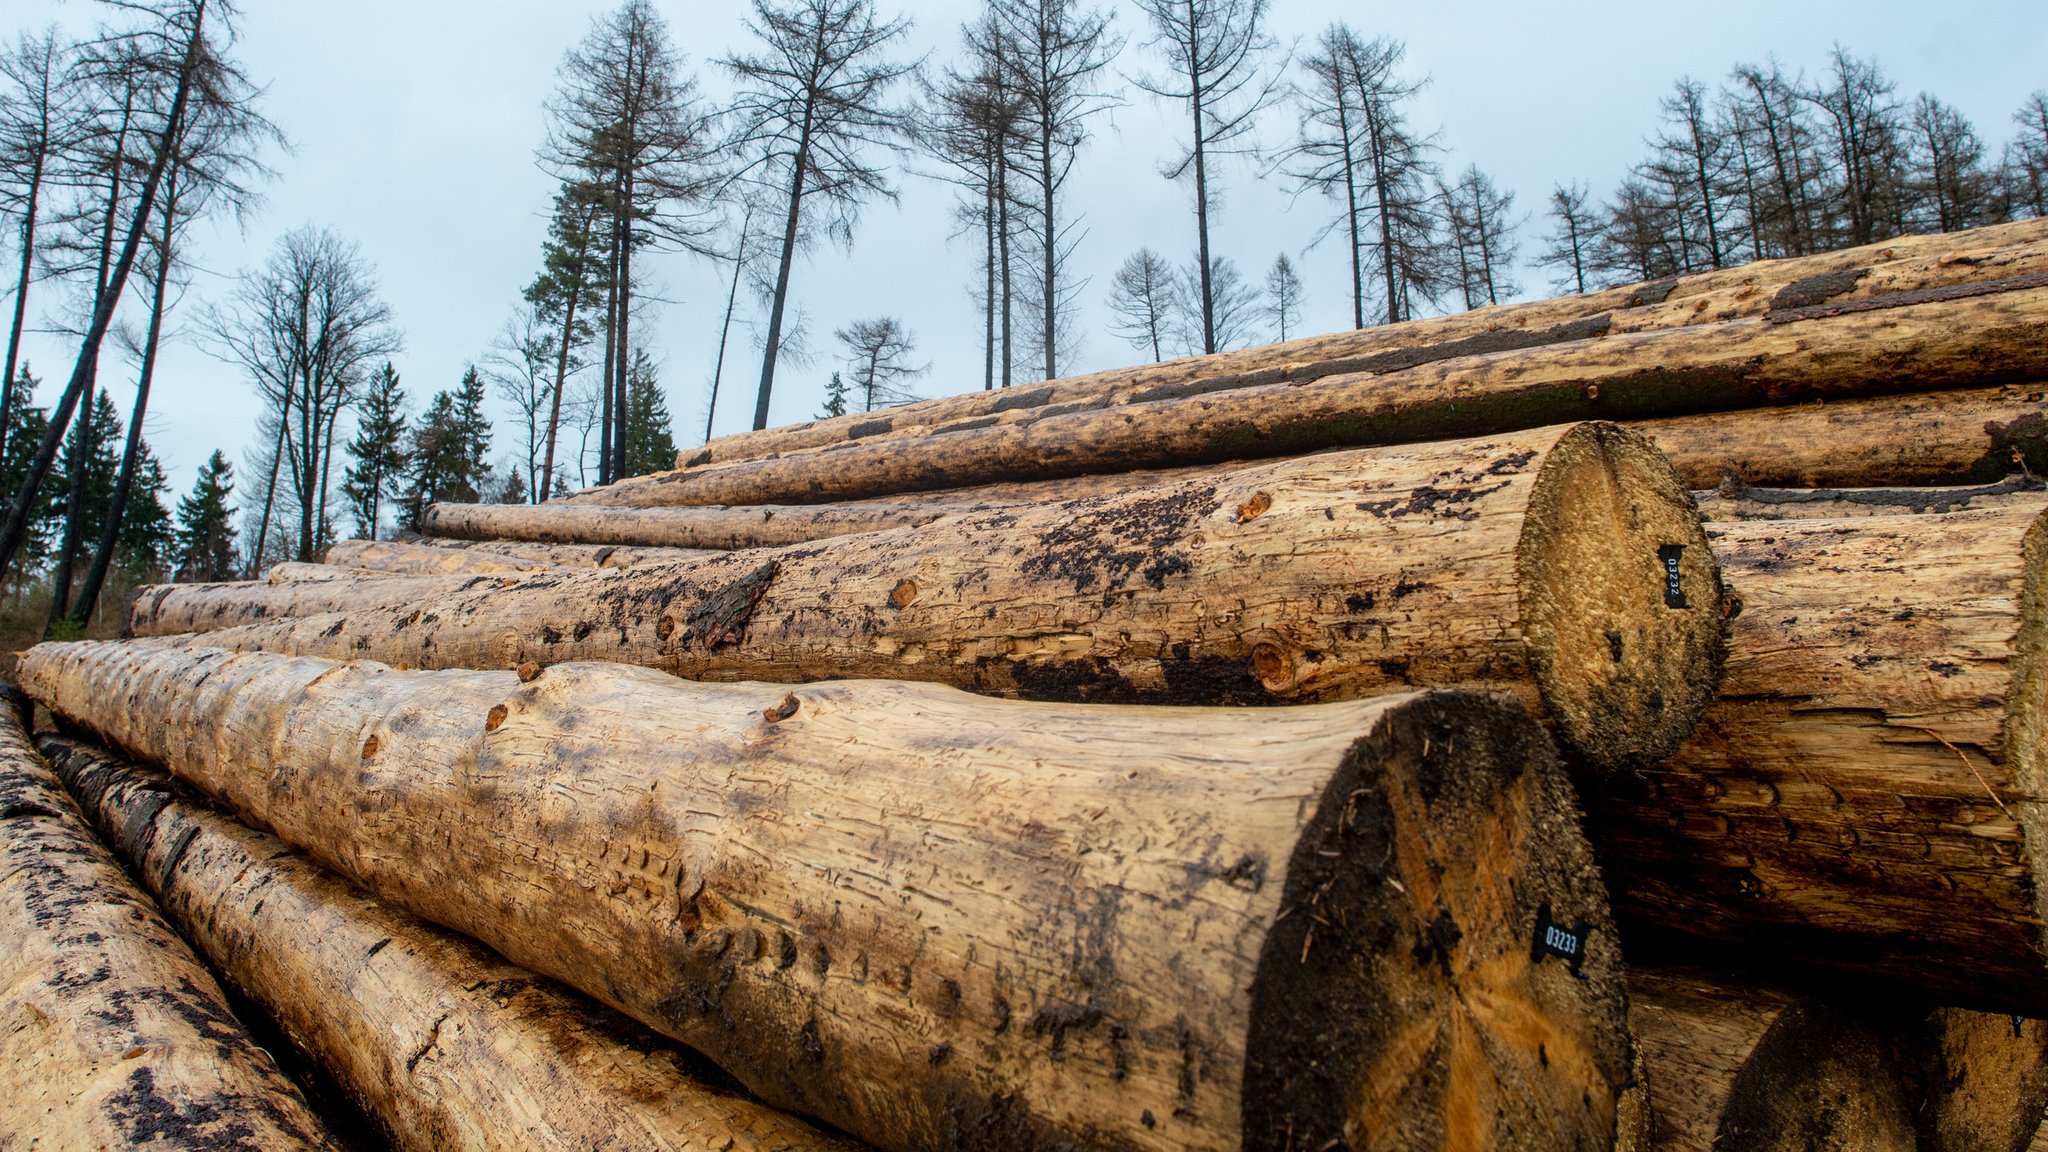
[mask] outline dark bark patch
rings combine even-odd
[[[707,649],[740,643],[748,622],[779,570],[779,562],[771,560],[756,569],[703,597],[686,618],[679,642],[683,647],[700,646]]]

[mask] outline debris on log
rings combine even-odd
[[[130,630],[141,637],[219,628],[208,644],[419,667],[509,668],[524,663],[600,658],[657,667],[692,679],[798,681],[850,676],[940,681],[983,693],[1093,702],[1302,703],[1419,687],[1469,686],[1512,691],[1556,723],[1560,737],[1586,762],[1607,767],[1658,759],[1678,749],[1714,691],[1723,629],[1718,578],[1690,496],[1643,437],[1613,425],[1588,424],[1482,439],[1325,454],[1115,495],[951,517],[928,525],[620,571],[539,574],[454,588],[429,577],[389,577],[348,586],[179,585],[145,589],[131,602]]]
[[[272,1015],[295,1044],[345,1088],[396,1147],[433,1152],[444,1149],[680,1150],[713,1148],[744,1152],[851,1149],[855,1146],[704,1081],[698,1067],[639,1027],[469,941],[393,911],[285,849],[279,841],[178,795],[164,775],[61,736],[40,742],[50,762],[179,928],[238,991]]]
[[[0,727],[0,1148],[276,1151],[329,1148],[331,1140],[298,1091],[234,1018],[218,985],[93,835],[79,810],[27,740],[18,696],[9,685]]]
[[[1896,992],[1987,1010],[2048,1016],[2042,878],[2048,871],[2048,786],[2044,786],[2044,570],[2048,563],[2048,519],[2028,508],[1926,515],[1709,524],[1735,607],[1722,693],[1682,752],[1663,764],[1614,775],[1586,793],[1593,836],[1614,884],[1617,912],[1645,942],[1675,932],[1687,954],[1711,940],[1783,963],[1858,975]]]
[[[25,686],[58,715],[196,785],[394,904],[480,939],[516,963],[569,982],[708,1055],[772,1104],[823,1118],[883,1148],[1108,1146],[1211,1148],[1610,1148],[1633,1074],[1619,959],[1600,881],[1543,731],[1512,703],[1472,693],[1424,693],[1287,709],[1082,707],[989,700],[930,685],[849,680],[798,687],[702,684],[619,665],[559,664],[526,681],[508,672],[398,672],[385,667],[154,644],[43,644],[24,656]]]

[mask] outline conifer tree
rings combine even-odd
[[[370,379],[362,405],[357,433],[345,450],[352,462],[346,470],[343,490],[356,523],[358,538],[377,539],[385,500],[394,500],[406,463],[404,451],[406,422],[400,378],[388,360]]]
[[[633,476],[674,468],[676,457],[671,420],[655,366],[645,349],[636,349],[629,377],[626,413],[625,445],[626,453],[625,476]]]
[[[400,527],[417,531],[428,506],[436,502],[480,502],[491,481],[488,460],[491,430],[483,409],[486,389],[478,372],[471,366],[455,392],[437,391],[412,431],[406,453],[408,486],[400,507]]]
[[[12,403],[7,412],[7,432],[4,450],[0,450],[0,492],[17,492],[30,473],[34,454],[48,425],[48,412],[34,401],[38,383],[25,362],[17,373]],[[17,589],[46,563],[54,541],[61,504],[53,492],[46,492],[32,515],[20,554],[20,562],[9,574],[12,585]]]
[[[1285,252],[1278,255],[1266,276],[1266,308],[1273,321],[1277,340],[1285,342],[1299,319],[1305,291],[1303,283]]]
[[[848,403],[849,389],[839,372],[833,371],[826,386],[826,397],[824,407],[817,418],[824,419],[846,415],[848,411]]]
[[[202,468],[191,493],[180,501],[177,511],[175,577],[180,582],[232,580],[238,573],[237,543],[230,500],[234,487],[232,467],[222,452],[216,449]]]

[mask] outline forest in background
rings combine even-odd
[[[779,371],[821,357],[834,364],[824,415],[910,400],[923,370],[909,317],[872,316],[816,337],[791,295],[814,251],[853,244],[864,212],[910,180],[946,179],[959,193],[950,229],[969,242],[987,389],[1058,375],[1070,368],[1082,291],[1105,295],[1114,336],[1153,360],[1297,336],[1304,293],[1343,294],[1358,327],[1523,296],[1515,271],[1533,261],[1563,292],[2048,213],[2048,95],[2034,94],[1993,142],[1933,94],[1903,95],[1877,64],[1838,47],[1818,75],[1788,73],[1773,61],[1735,67],[1719,82],[1675,81],[1642,161],[1603,194],[1567,180],[1540,205],[1520,205],[1477,165],[1446,171],[1444,140],[1414,123],[1413,100],[1426,80],[1398,42],[1335,24],[1306,42],[1278,44],[1260,0],[1141,1],[1123,13],[1070,0],[995,0],[964,26],[951,59],[909,58],[904,23],[868,0],[755,0],[748,44],[691,50],[733,93],[714,102],[652,2],[627,0],[566,49],[535,156],[558,183],[523,304],[461,379],[407,389],[396,366],[404,350],[369,257],[331,228],[301,227],[211,300],[192,296],[187,240],[196,221],[254,212],[286,132],[263,116],[260,88],[235,61],[236,10],[221,0],[103,4],[107,25],[81,40],[24,31],[0,62],[0,213],[9,242],[8,345],[0,412],[0,490],[9,496],[0,567],[13,631],[76,634],[135,582],[244,577],[279,559],[310,558],[340,535],[389,535],[437,500],[528,500],[669,465],[679,434],[670,420],[646,321],[664,303],[645,286],[645,256],[680,252],[725,270],[724,335],[743,299],[766,317],[746,351],[722,337],[709,376],[763,425]],[[1182,110],[1183,145],[1166,173],[1189,190],[1191,257],[1133,251],[1107,285],[1087,285],[1071,268],[1086,234],[1069,177],[1105,111],[1143,95]],[[236,464],[215,452],[192,491],[175,501],[142,430],[160,344],[180,324],[249,387],[260,449]],[[1228,156],[1323,207],[1322,242],[1348,253],[1346,282],[1307,285],[1287,252],[1249,273],[1213,252],[1214,167]],[[18,358],[30,310],[74,337],[77,360],[46,380]]]

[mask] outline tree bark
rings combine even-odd
[[[1469,344],[1418,352],[1383,362],[1353,361],[1351,373],[1327,377],[1308,387],[1278,381],[1205,394],[1206,383],[1131,391],[1123,404],[1078,410],[1063,406],[1018,419],[987,418],[909,438],[879,439],[654,475],[645,483],[662,489],[665,504],[812,503],[987,483],[1296,454],[1334,447],[1475,436],[1582,419],[1644,419],[1878,394],[1983,386],[2048,377],[2048,278],[1998,282],[2003,289],[1973,296],[1932,300],[1913,294],[1798,310],[1713,324],[1623,335],[1595,335],[1599,322],[1575,322],[1569,339],[1543,347],[1486,351]]]
[[[1615,426],[1596,423],[1490,439],[1318,456],[1113,496],[955,516],[925,525],[619,571],[555,573],[481,581],[460,592],[422,582],[419,597],[399,597],[388,580],[361,589],[347,610],[214,632],[208,644],[421,667],[502,667],[576,659],[620,660],[713,680],[803,681],[832,677],[932,680],[987,693],[1062,700],[1189,703],[1303,703],[1419,687],[1476,686],[1513,692],[1556,723],[1561,737],[1592,764],[1619,765],[1669,756],[1685,738],[1716,684],[1722,632],[1720,583],[1691,499],[1644,440]],[[282,612],[303,593],[260,586],[173,585],[142,591],[130,606],[134,635],[164,634]]]
[[[1694,493],[1704,519],[1710,521],[1821,519],[1908,515],[2005,508],[2048,510],[2048,492],[2041,481],[2017,475],[1995,484],[1968,487],[1801,489],[1759,488],[1728,484],[1717,490]]]
[[[2040,1015],[2048,1008],[2041,885],[2048,868],[2048,828],[2044,828],[2044,614],[2039,576],[2048,557],[2048,524],[2034,508],[1926,515],[1715,524],[1707,526],[1739,613],[1731,622],[1727,680],[1690,743],[1666,764],[1614,777],[1586,794],[1591,828],[1634,943],[1711,951],[1717,945],[1771,958],[1779,966],[1849,975],[1900,995],[1925,996],[1978,1009]]]
[[[1609,1148],[1631,1066],[1619,966],[1599,880],[1539,728],[1510,705],[1471,693],[1400,695],[1307,709],[1127,710],[991,701],[921,684],[709,685],[615,665],[554,665],[523,685],[513,673],[424,673],[169,645],[45,644],[24,658],[31,691],[60,715],[168,768],[394,904],[478,938],[516,963],[568,981],[708,1055],[772,1104],[817,1115],[883,1148],[1128,1146],[1206,1149],[1320,1147],[1362,1131],[1396,1147]],[[1549,923],[1579,928],[1581,967],[1531,954],[1547,903]]]
[[[211,1149],[326,1149],[332,1142],[297,1090],[234,1018],[217,984],[98,841],[68,795],[28,742],[16,693],[8,686],[9,707],[0,719],[0,1022],[0,1147]]]
[[[678,468],[737,461],[884,436],[914,440],[930,430],[978,419],[1026,420],[1075,407],[1118,407],[1147,390],[1163,388],[1211,392],[1285,382],[1298,384],[1358,370],[1482,352],[1502,352],[1566,341],[1597,325],[1610,337],[1763,316],[1792,308],[1869,300],[1901,292],[1966,286],[2048,272],[2048,222],[2035,220],[1939,236],[1902,237],[1882,245],[1758,264],[1489,310],[1298,339],[1283,344],[1094,373],[1016,392],[958,394],[902,406],[881,421],[858,414],[723,437],[679,455]]]
[[[852,1151],[858,1147],[704,1082],[700,1066],[632,1023],[461,938],[394,911],[289,851],[281,842],[178,795],[165,776],[75,741],[48,736],[40,744],[57,771],[179,928],[242,995],[265,1010],[314,1062],[328,1071],[398,1148],[423,1150],[635,1150],[727,1148],[737,1152]]]
[[[700,558],[701,550],[585,544],[552,544],[502,540],[468,541],[439,540],[429,543],[343,541],[329,550],[326,563],[397,574],[502,574],[553,569],[619,568]]]

